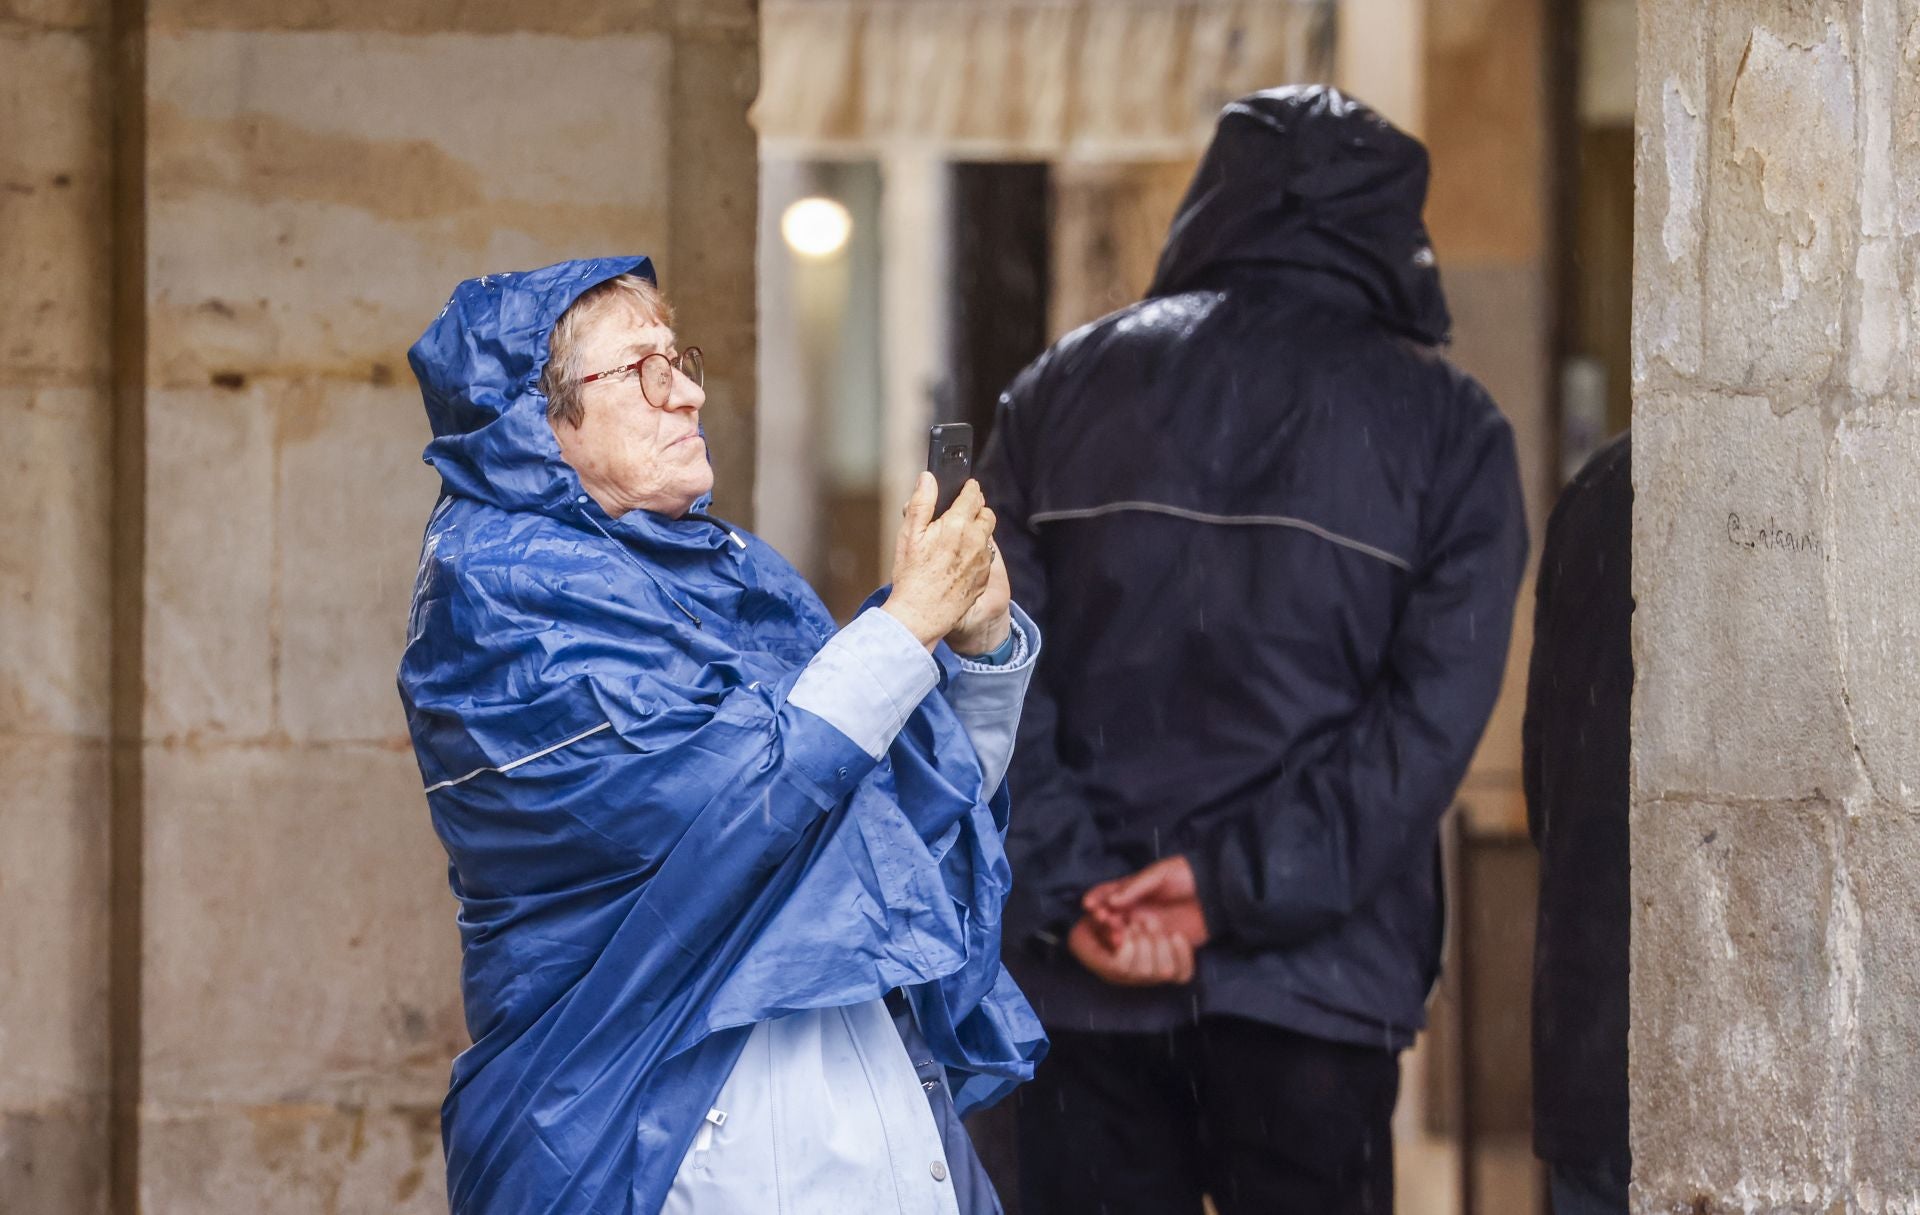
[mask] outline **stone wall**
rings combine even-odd
[[[1920,1021],[1920,589],[1914,554],[1920,550],[1920,424],[1911,338],[1920,307],[1920,77],[1920,5],[1910,0],[1642,0],[1634,355],[1636,474],[1632,1109],[1637,1211],[1920,1212]]]
[[[109,170],[97,15],[78,0],[0,8],[0,203],[9,280],[33,289],[0,297],[0,397],[10,449],[0,488],[16,521],[0,543],[0,758],[11,794],[0,806],[0,898],[10,930],[0,936],[0,1209],[60,1214],[100,1209],[109,1006],[139,1008],[111,1031],[137,1062],[116,1091],[139,1118],[115,1137],[146,1213],[444,1211],[437,1113],[451,1056],[464,1045],[454,913],[393,686],[420,533],[437,486],[418,454],[429,436],[404,353],[461,277],[593,253],[651,253],[679,309],[682,333],[705,348],[721,510],[743,518],[752,494],[754,141],[745,117],[756,83],[756,19],[750,2],[392,4],[361,1],[154,0],[144,7],[143,143],[121,159],[139,187],[144,258],[114,267],[100,182]],[[144,366],[135,381],[145,493],[109,510],[111,414],[103,393],[107,277],[143,275]],[[108,588],[117,581],[134,587],[136,644],[137,778],[107,794]],[[117,842],[137,841],[138,907],[110,918],[105,862],[110,801]],[[108,533],[123,524],[145,528],[132,561],[109,559]],[[108,992],[106,956],[112,933],[123,961]]]

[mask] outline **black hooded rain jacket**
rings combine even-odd
[[[1006,390],[982,471],[1016,594],[1049,637],[1028,702],[1012,776],[1014,893],[1007,909],[1007,959],[1050,1027],[1115,1031],[1163,1030],[1207,1014],[1241,1015],[1334,1041],[1403,1048],[1422,1025],[1442,941],[1437,832],[1499,692],[1527,540],[1511,430],[1485,391],[1437,353],[1450,324],[1421,215],[1429,169],[1422,145],[1333,89],[1305,88],[1256,93],[1229,106],[1173,226],[1147,299],[1061,339]],[[1102,984],[1058,947],[1087,888],[1177,852],[1191,858],[1214,939],[1191,986],[1124,990]]]

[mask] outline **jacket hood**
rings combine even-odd
[[[1388,327],[1432,346],[1446,342],[1451,324],[1422,213],[1430,172],[1425,147],[1363,104],[1326,85],[1260,91],[1228,105],[1173,224],[1148,293],[1149,299],[1218,283],[1226,271],[1290,266],[1339,276],[1361,289],[1374,316]]]
[[[629,271],[657,282],[650,258],[632,256],[568,261],[531,271],[491,274],[461,282],[438,317],[409,351],[409,362],[420,385],[434,437],[422,457],[440,473],[445,493],[472,498],[508,510],[560,514],[580,492],[578,477],[563,460],[545,413],[547,401],[537,386],[548,357],[551,331],[567,308],[590,288]]]

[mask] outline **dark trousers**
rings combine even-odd
[[[1034,1081],[1018,1090],[1021,1215],[1199,1215],[1203,1193],[1212,1197],[1220,1215],[1392,1215],[1393,1167],[1390,1121],[1398,1090],[1398,1058],[1394,1051],[1332,1043],[1247,1020],[1219,1016],[1171,1033],[1122,1035],[1049,1030],[1052,1046]]]

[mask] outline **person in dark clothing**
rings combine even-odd
[[[1335,89],[1316,87],[1259,92],[1229,105],[1176,219],[1146,299],[1064,337],[1006,390],[982,469],[1015,592],[1054,640],[1038,661],[1016,749],[1006,952],[1054,1042],[1019,1104],[1023,1215],[1197,1211],[1206,1192],[1223,1213],[1392,1211],[1390,1116],[1397,1094],[1397,1057],[1421,1028],[1442,940],[1437,832],[1499,691],[1527,539],[1511,429],[1485,391],[1439,354],[1450,324],[1421,213],[1429,169],[1422,145]],[[1144,985],[1113,966],[1119,950],[1168,932],[1197,947],[1191,975]]]
[[[1530,831],[1541,857],[1533,1000],[1534,1138],[1537,1155],[1549,1165],[1555,1215],[1624,1215],[1628,1202],[1629,734],[1633,670],[1631,648],[1631,439],[1623,434],[1594,456],[1567,487],[1550,517],[1537,583],[1534,636],[1523,730],[1524,776]]]

